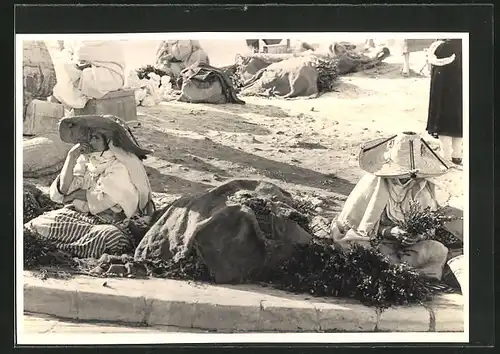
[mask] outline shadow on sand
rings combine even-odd
[[[269,130],[256,124],[247,121],[237,114],[224,112],[221,110],[228,110],[223,106],[240,106],[238,105],[213,105],[213,108],[206,105],[192,105],[188,107],[174,102],[169,102],[167,104],[153,107],[141,108],[140,112],[146,114],[154,120],[150,123],[160,126],[165,129],[173,129],[203,133],[210,131],[217,131],[233,133],[250,133],[256,135],[267,135],[272,133]],[[238,112],[243,114],[243,111]]]
[[[288,117],[291,115],[285,111],[280,107],[269,104],[265,105],[259,105],[247,102],[245,105],[230,104],[218,105],[215,107],[219,110],[233,113],[238,114],[250,113],[269,117],[276,118],[281,118]],[[240,96],[241,99],[245,100],[245,96]]]
[[[213,185],[197,182],[192,181],[181,178],[177,176],[163,174],[156,169],[148,166],[145,166],[146,171],[150,181],[151,187],[153,192],[161,193],[176,194],[196,193],[205,191],[213,187]]]
[[[143,134],[138,134],[137,138],[143,147],[153,149],[157,158],[177,164],[181,159],[184,166],[199,169],[200,165],[193,157],[200,159],[216,159],[223,162],[229,162],[237,166],[231,166],[224,171],[214,166],[214,170],[218,174],[233,178],[246,178],[245,170],[255,174],[289,183],[318,188],[347,196],[354,189],[354,184],[344,179],[300,167],[261,157],[217,143],[207,138],[203,139],[196,139],[169,134],[151,127],[143,127]],[[169,181],[165,181],[168,186]]]
[[[372,68],[357,72],[346,75],[343,77],[360,77],[382,79],[402,79],[407,78],[402,75],[403,63],[392,63],[382,62],[382,63]],[[409,78],[413,78],[428,79],[428,71],[426,67],[422,67],[422,65],[417,65],[410,70]]]

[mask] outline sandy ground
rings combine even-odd
[[[338,212],[347,196],[363,173],[358,166],[357,158],[360,144],[374,138],[409,130],[424,133],[427,117],[429,82],[427,70],[423,69],[423,74],[405,78],[400,75],[402,55],[392,55],[379,68],[342,77],[334,91],[315,99],[298,99],[290,100],[243,97],[245,105],[228,104],[223,105],[190,104],[173,101],[148,108],[138,107],[140,126],[133,128],[141,144],[156,151],[145,161],[154,192],[168,199],[188,193],[203,191],[233,178],[251,178],[268,180],[292,192],[301,192],[321,196],[332,201],[332,213]],[[130,41],[125,47],[128,69],[153,62],[157,41]],[[224,43],[213,41],[209,43],[202,41],[215,65],[232,64],[236,52],[245,50],[245,42]],[[462,171],[455,170],[437,181],[450,193],[442,193],[442,199],[461,207],[463,190]],[[424,52],[411,54],[411,68],[418,73],[425,64]]]
[[[252,178],[269,180],[291,191],[302,191],[338,200],[340,206],[363,173],[358,166],[357,158],[360,144],[374,138],[408,130],[425,133],[428,100],[429,78],[425,76],[406,78],[400,77],[401,58],[395,56],[388,59],[386,64],[379,68],[363,73],[342,77],[335,92],[328,93],[316,99],[301,99],[289,100],[242,97],[247,105],[212,105],[165,102],[158,106],[149,108],[139,107],[141,127],[135,129],[140,142],[155,151],[155,155],[146,161],[154,191],[178,195],[182,193],[197,192],[217,185],[231,178]],[[457,170],[438,180],[453,196],[458,197],[462,194],[462,172]],[[424,63],[423,53],[416,53],[412,58],[413,69],[418,72]],[[444,193],[443,199],[451,197]]]

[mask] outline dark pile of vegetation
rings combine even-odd
[[[318,73],[317,84],[319,93],[329,92],[333,91],[339,77],[338,66],[338,59],[330,56],[324,57],[318,57],[313,63],[313,67],[315,67]]]
[[[154,67],[155,66],[149,65],[145,65],[135,70],[139,79],[149,79],[149,75],[150,73],[154,73],[160,76],[161,77],[166,75],[170,75],[165,71]]]
[[[39,189],[34,185],[28,182],[23,182],[23,223],[25,223],[44,213],[48,211],[58,209],[62,207],[62,205],[52,201],[49,196],[45,194]]]
[[[286,261],[263,280],[280,289],[295,293],[306,293],[319,297],[340,297],[356,299],[367,305],[385,308],[394,305],[400,305],[428,301],[436,291],[435,282],[424,279],[415,271],[404,264],[392,265],[386,257],[375,249],[370,249],[355,245],[349,250],[345,250],[336,248],[326,240],[316,238],[308,245],[297,246],[291,258]]]
[[[37,235],[35,231],[25,227],[23,231],[23,246],[24,268],[26,270],[34,270],[41,267],[61,265],[74,270],[77,265],[70,255],[58,249],[57,248],[54,243],[49,240],[42,239]]]

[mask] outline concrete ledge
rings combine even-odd
[[[463,331],[463,311],[462,296],[457,295],[441,297],[431,304],[387,309],[378,316],[374,308],[367,307],[357,302],[343,299],[310,298],[306,295],[295,295],[273,289],[250,285],[230,286],[200,284],[166,279],[104,279],[81,276],[68,280],[52,279],[42,280],[30,272],[24,272],[24,312],[52,315],[64,318],[98,321],[107,321],[144,324],[154,327],[192,328],[222,332],[324,332],[360,332],[389,331],[394,332]]]

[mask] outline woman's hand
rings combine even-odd
[[[90,151],[90,145],[87,143],[80,143],[76,144],[70,149],[68,153],[68,157],[74,159],[78,158],[81,154],[84,154]]]
[[[427,238],[427,235],[423,235],[411,236],[404,230],[396,226],[396,227],[391,228],[390,233],[394,238],[395,239],[401,243],[401,245],[406,246],[406,247],[415,245],[415,244],[424,240]]]
[[[395,227],[389,227],[385,228],[382,232],[382,234],[385,238],[390,240],[394,240],[400,243],[401,245],[406,246],[410,246],[416,243],[418,241],[411,237],[410,238],[407,232],[401,228],[397,226],[393,226]]]
[[[407,237],[408,233],[404,230],[397,226],[390,228],[389,233],[393,238],[399,241],[403,240]]]

